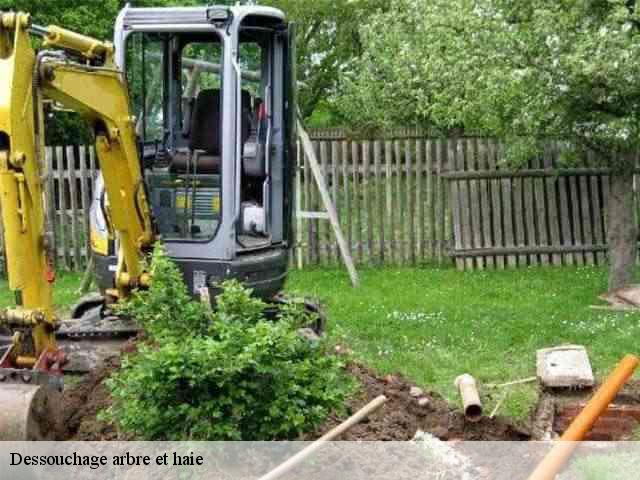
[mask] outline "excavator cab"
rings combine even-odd
[[[202,300],[215,299],[221,281],[237,278],[264,299],[272,299],[285,283],[291,239],[296,114],[294,29],[280,10],[258,6],[167,8],[125,8],[117,17],[114,43],[97,40],[57,26],[40,26],[25,12],[0,12],[0,194],[9,286],[15,295],[15,306],[0,310],[0,440],[50,439],[65,370],[84,356],[95,363],[95,352],[109,353],[105,343],[89,349],[89,340],[127,336],[138,331],[132,320],[111,316],[109,305],[152,283],[147,260],[155,242],[159,240],[182,270],[191,293]],[[78,112],[95,134],[95,148],[101,172],[94,186],[90,218],[90,241],[100,295],[81,301],[67,321],[57,317],[52,298],[55,269],[54,226],[47,211],[42,179],[49,175],[44,157],[45,106],[53,104]],[[31,37],[42,37],[37,51]]]
[[[295,60],[293,27],[285,21],[284,13],[271,8],[249,6],[241,7],[154,8],[125,8],[118,17],[115,32],[116,63],[125,75],[133,113],[144,184],[156,231],[168,253],[181,268],[186,282],[193,295],[214,298],[220,282],[232,278],[240,280],[266,300],[281,290],[287,273],[288,248],[291,243],[292,187],[295,149]],[[90,213],[91,239],[97,284],[104,294],[114,287],[114,273],[117,267],[117,238],[110,227],[104,181],[98,178]]]

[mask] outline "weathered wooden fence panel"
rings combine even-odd
[[[605,216],[609,183],[609,170],[589,167],[592,161],[579,168],[562,168],[559,162],[559,147],[551,144],[540,158],[533,159],[523,169],[515,171],[503,166],[501,145],[490,139],[480,138],[439,139],[427,137],[419,128],[398,129],[380,138],[361,140],[348,138],[343,129],[311,130],[313,144],[354,260],[360,264],[387,265],[442,264],[452,262],[460,269],[510,268],[534,265],[584,265],[603,264],[606,260]],[[46,158],[49,174],[44,186],[48,218],[54,227],[53,233],[58,269],[82,270],[87,263],[89,211],[97,165],[93,147],[47,147]],[[340,261],[339,251],[306,159],[298,148],[296,188],[296,240],[292,254],[292,264],[300,268],[310,265],[332,265]]]
[[[563,168],[559,163],[559,148],[549,144],[542,156],[531,160],[525,168],[515,171],[505,169],[496,163],[501,146],[489,141],[489,148],[476,150],[478,158],[475,163],[457,163],[455,169],[443,175],[449,184],[454,237],[450,254],[459,269],[482,268],[495,262],[496,268],[523,267],[533,265],[596,265],[606,262],[605,220],[609,177],[607,169],[593,168]],[[492,202],[488,203],[485,191],[491,192]],[[494,224],[492,230],[484,228],[490,223]],[[474,169],[473,164],[484,166]]]
[[[451,236],[451,223],[448,211],[448,193],[442,174],[450,170],[449,143],[448,139],[430,139],[422,137],[418,129],[404,129],[380,139],[353,140],[345,137],[343,131],[336,129],[326,132],[311,131],[314,146],[318,152],[322,171],[337,208],[341,224],[355,261],[361,264],[382,265],[392,264],[407,265],[429,262],[447,262]],[[299,149],[298,162],[298,198],[297,241],[293,253],[296,265],[332,264],[339,261],[334,237],[327,221],[323,219],[319,196],[306,160]]]
[[[419,129],[401,129],[374,140],[350,140],[344,130],[334,129],[329,131],[311,132],[321,156],[323,172],[332,190],[343,228],[346,233],[355,260],[362,264],[406,265],[453,262],[459,269],[510,268],[540,265],[593,265],[606,263],[606,214],[609,170],[592,167],[594,159],[585,159],[584,166],[566,169],[559,162],[560,146],[550,143],[541,156],[533,159],[520,170],[512,170],[503,161],[504,147],[490,138],[428,139]],[[326,242],[333,242],[332,233],[324,228],[326,221],[316,217],[311,220],[298,219],[299,236],[294,253],[298,266],[338,261],[338,256],[320,259],[314,252],[323,251]],[[300,208],[308,212],[318,209],[317,195],[304,158],[298,158]],[[341,166],[337,169],[324,167],[335,163]]]

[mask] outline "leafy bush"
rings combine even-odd
[[[334,409],[339,409],[351,387],[337,358],[326,354],[322,344],[312,344],[298,335],[297,328],[300,322],[308,320],[307,315],[299,306],[286,306],[281,310],[278,321],[265,320],[263,311],[266,305],[235,281],[225,283],[214,311],[190,299],[179,271],[158,248],[153,259],[153,286],[147,291],[138,293],[122,310],[138,319],[148,330],[151,341],[141,346],[136,354],[123,360],[122,368],[107,381],[114,404],[102,415],[106,420],[113,421],[124,431],[146,440],[256,440],[289,439],[314,428]]]
[[[154,249],[150,272],[153,280],[149,289],[134,292],[131,298],[117,306],[117,313],[134,319],[151,337],[159,340],[166,338],[181,338],[206,334],[212,326],[213,316],[209,308],[203,304],[192,300],[178,268],[166,254],[162,246],[158,243]]]

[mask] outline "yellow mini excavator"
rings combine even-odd
[[[49,439],[57,410],[56,400],[63,388],[63,372],[74,352],[69,353],[56,342],[62,337],[105,336],[135,331],[110,314],[110,305],[154,281],[144,267],[153,244],[159,239],[182,270],[187,285],[195,297],[215,298],[220,281],[231,278],[242,280],[263,298],[270,299],[280,291],[286,276],[291,233],[292,182],[295,146],[295,73],[294,28],[279,10],[256,6],[237,7],[133,8],[126,6],[116,20],[114,43],[99,41],[56,26],[38,27],[27,13],[0,12],[0,200],[10,289],[15,293],[16,307],[0,310],[0,328],[8,332],[7,343],[0,347],[0,440]],[[99,294],[83,300],[73,311],[74,322],[57,319],[51,300],[55,277],[54,226],[47,220],[43,186],[48,174],[43,160],[45,115],[56,106],[75,111],[84,118],[94,133],[100,174],[94,186],[90,218],[90,240]],[[32,37],[40,37],[35,49]]]

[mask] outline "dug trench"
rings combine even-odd
[[[461,412],[454,409],[437,394],[423,393],[417,398],[414,385],[399,375],[380,376],[368,368],[352,362],[348,367],[349,372],[358,380],[361,386],[357,394],[348,401],[345,415],[332,415],[314,432],[303,436],[301,440],[312,440],[319,437],[373,399],[384,394],[388,400],[381,409],[341,436],[340,440],[357,441],[399,441],[412,439],[419,430],[427,432],[442,440],[527,440],[531,437],[528,431],[517,427],[504,418],[484,419],[476,423],[467,422]],[[63,416],[57,437],[62,440],[92,441],[133,440],[118,433],[114,426],[99,420],[98,413],[110,405],[110,398],[105,381],[111,373],[120,366],[120,357],[113,357],[106,362],[104,366],[78,379],[66,388],[63,398]]]
[[[553,439],[559,436],[564,432],[583,409],[598,387],[593,389],[569,390],[550,390],[542,392],[537,407],[533,413],[532,424],[532,439],[537,440]],[[640,382],[629,382],[618,394],[614,400],[596,422],[585,438],[588,441],[621,441],[638,440],[640,433]]]

